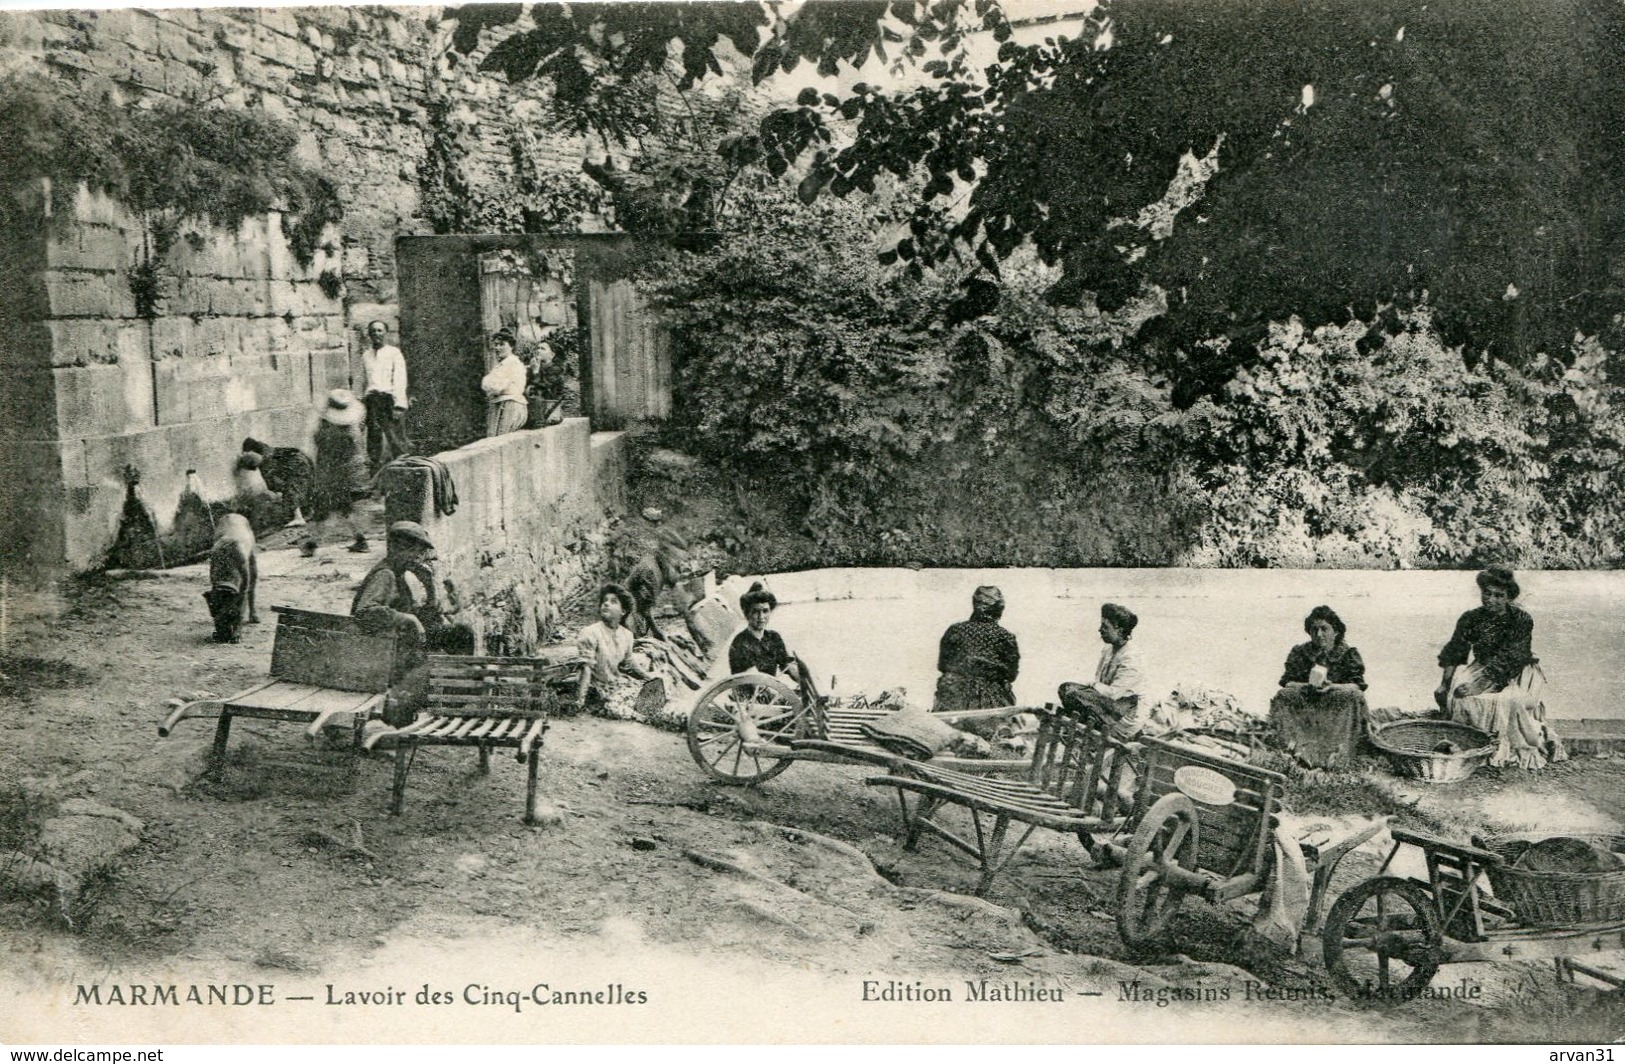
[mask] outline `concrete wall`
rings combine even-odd
[[[234,233],[201,223],[183,224],[174,248],[159,260],[161,302],[151,318],[139,315],[131,286],[131,269],[144,258],[145,239],[140,222],[114,201],[80,188],[69,217],[50,217],[44,194],[33,196],[35,224],[0,239],[8,273],[23,282],[4,302],[6,328],[0,338],[0,371],[3,375],[0,426],[0,565],[9,573],[90,568],[100,563],[116,536],[125,491],[123,468],[133,464],[141,475],[141,492],[164,530],[172,523],[188,469],[196,469],[209,498],[225,498],[232,493],[232,467],[247,434],[280,444],[306,445],[317,395],[347,378],[343,307],[317,283],[335,257],[321,251],[308,267],[296,263],[276,214],[248,220]]]
[[[386,520],[418,520],[435,540],[442,576],[454,581],[466,605],[462,619],[474,627],[484,649],[524,654],[555,632],[566,602],[596,585],[607,565],[608,522],[625,509],[625,446],[621,433],[592,433],[586,418],[570,418],[559,425],[486,439],[435,456],[452,475],[460,503],[450,516],[437,513],[426,472],[386,484]]]

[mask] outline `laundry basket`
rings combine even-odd
[[[1398,772],[1429,783],[1447,783],[1465,780],[1488,761],[1495,749],[1493,736],[1465,724],[1433,720],[1396,721],[1379,728],[1371,736],[1372,745],[1388,756]]]
[[[1512,866],[1512,859],[1530,844],[1551,836],[1549,832],[1499,835],[1483,841],[1484,848],[1506,859],[1506,863],[1485,869],[1496,897],[1510,906],[1522,922],[1533,927],[1555,928],[1604,923],[1625,922],[1625,868],[1611,871],[1579,872],[1520,869]],[[1565,835],[1619,854],[1625,854],[1625,835],[1609,834],[1570,835]]]

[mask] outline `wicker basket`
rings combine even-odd
[[[1492,736],[1468,725],[1445,721],[1418,720],[1396,722],[1380,727],[1371,736],[1372,744],[1390,757],[1398,772],[1426,782],[1445,783],[1465,780],[1487,763],[1495,748]],[[1459,752],[1449,753],[1438,752],[1437,748],[1446,743],[1452,744]]]
[[[1522,922],[1533,927],[1553,928],[1625,921],[1625,869],[1597,872],[1532,871],[1503,865],[1490,865],[1486,871],[1496,897],[1510,906]],[[1505,858],[1521,850],[1520,844],[1538,841],[1551,836],[1550,832],[1501,835],[1484,841],[1484,848]],[[1568,836],[1599,844],[1615,852],[1625,852],[1625,836],[1612,834],[1577,834]]]

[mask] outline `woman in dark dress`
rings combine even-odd
[[[1443,675],[1434,697],[1453,719],[1499,736],[1499,746],[1489,763],[1497,767],[1514,764],[1531,769],[1566,758],[1561,743],[1546,723],[1542,694],[1545,678],[1532,651],[1533,617],[1515,602],[1521,591],[1513,572],[1504,566],[1491,566],[1476,576],[1482,604],[1462,614],[1437,660]]]
[[[940,640],[938,665],[939,673],[933,710],[937,712],[1001,707],[1014,705],[1013,682],[1019,670],[1020,654],[1016,637],[998,623],[1004,611],[1004,600],[999,587],[983,586],[974,591],[970,619],[950,625]]]
[[[755,671],[771,676],[783,675],[797,676],[796,663],[789,653],[781,636],[766,626],[777,604],[775,596],[758,580],[740,599],[741,609],[747,619],[747,628],[736,635],[729,647],[729,670],[733,674]]]
[[[1288,655],[1278,691],[1271,703],[1270,717],[1283,746],[1310,767],[1335,767],[1349,762],[1367,719],[1365,666],[1358,650],[1346,642],[1347,626],[1331,607],[1323,605],[1315,607],[1303,622],[1310,641],[1294,646]]]

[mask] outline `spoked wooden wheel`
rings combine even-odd
[[[1117,925],[1123,941],[1132,947],[1142,946],[1162,931],[1187,890],[1177,872],[1189,872],[1196,867],[1199,839],[1199,824],[1194,803],[1182,793],[1169,793],[1154,803],[1139,823],[1128,846],[1120,878],[1117,899]]]
[[[1332,906],[1322,935],[1324,964],[1334,983],[1343,994],[1359,1004],[1401,1003],[1415,998],[1431,981],[1443,961],[1441,922],[1428,891],[1416,881],[1386,876],[1365,880],[1340,896]]]
[[[726,678],[701,695],[688,719],[687,740],[691,754],[702,769],[717,781],[732,785],[752,785],[772,779],[790,766],[788,759],[760,755],[746,750],[747,742],[785,744],[802,734],[806,718],[804,702],[785,683],[762,674],[744,674]]]

